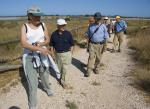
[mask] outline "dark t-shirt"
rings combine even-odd
[[[58,32],[58,30],[57,30],[53,32],[51,36],[50,42],[50,46],[53,46],[55,48],[56,52],[58,52],[69,51],[72,45],[73,46],[74,45],[73,40],[72,34],[68,31],[66,30],[62,32],[64,33],[60,34]]]

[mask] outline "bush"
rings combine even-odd
[[[150,63],[150,45],[149,47],[150,39],[150,27],[147,27],[149,28],[139,30],[134,37],[132,37],[129,43],[129,47],[134,48],[136,51],[136,58],[140,61],[146,63],[144,62],[149,63]]]

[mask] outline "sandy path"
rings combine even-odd
[[[146,107],[146,104],[144,103],[144,99],[141,95],[141,92],[129,85],[131,82],[131,77],[127,76],[129,72],[134,65],[134,64],[131,60],[129,55],[131,51],[126,47],[126,40],[123,47],[123,52],[119,53],[109,53],[111,52],[107,51],[104,53],[102,61],[105,64],[102,67],[100,74],[97,75],[93,74],[89,77],[88,78],[84,77],[83,72],[85,72],[86,67],[85,69],[82,65],[82,63],[87,63],[88,54],[87,54],[85,49],[80,49],[74,53],[73,57],[73,63],[74,64],[69,67],[69,71],[66,76],[66,78],[68,82],[74,88],[67,90],[62,88],[53,77],[50,76],[50,81],[52,84],[51,86],[54,93],[54,97],[48,97],[45,92],[41,91],[43,90],[38,89],[38,109],[66,109],[66,100],[73,102],[77,105],[79,109],[150,109],[150,107]],[[12,108],[15,109],[28,109],[27,98],[26,92],[22,84],[20,83],[16,87],[12,88],[11,89],[9,93],[1,95],[0,98],[0,109],[8,109],[13,106],[19,107],[17,108]]]

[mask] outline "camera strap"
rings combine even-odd
[[[121,26],[119,22],[116,23],[121,27],[121,28],[124,32],[125,28]]]
[[[102,24],[102,22],[95,30],[89,39],[89,41],[90,43],[93,36],[98,30]]]

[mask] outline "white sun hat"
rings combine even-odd
[[[66,25],[68,23],[63,19],[58,19],[57,21],[57,25]]]

